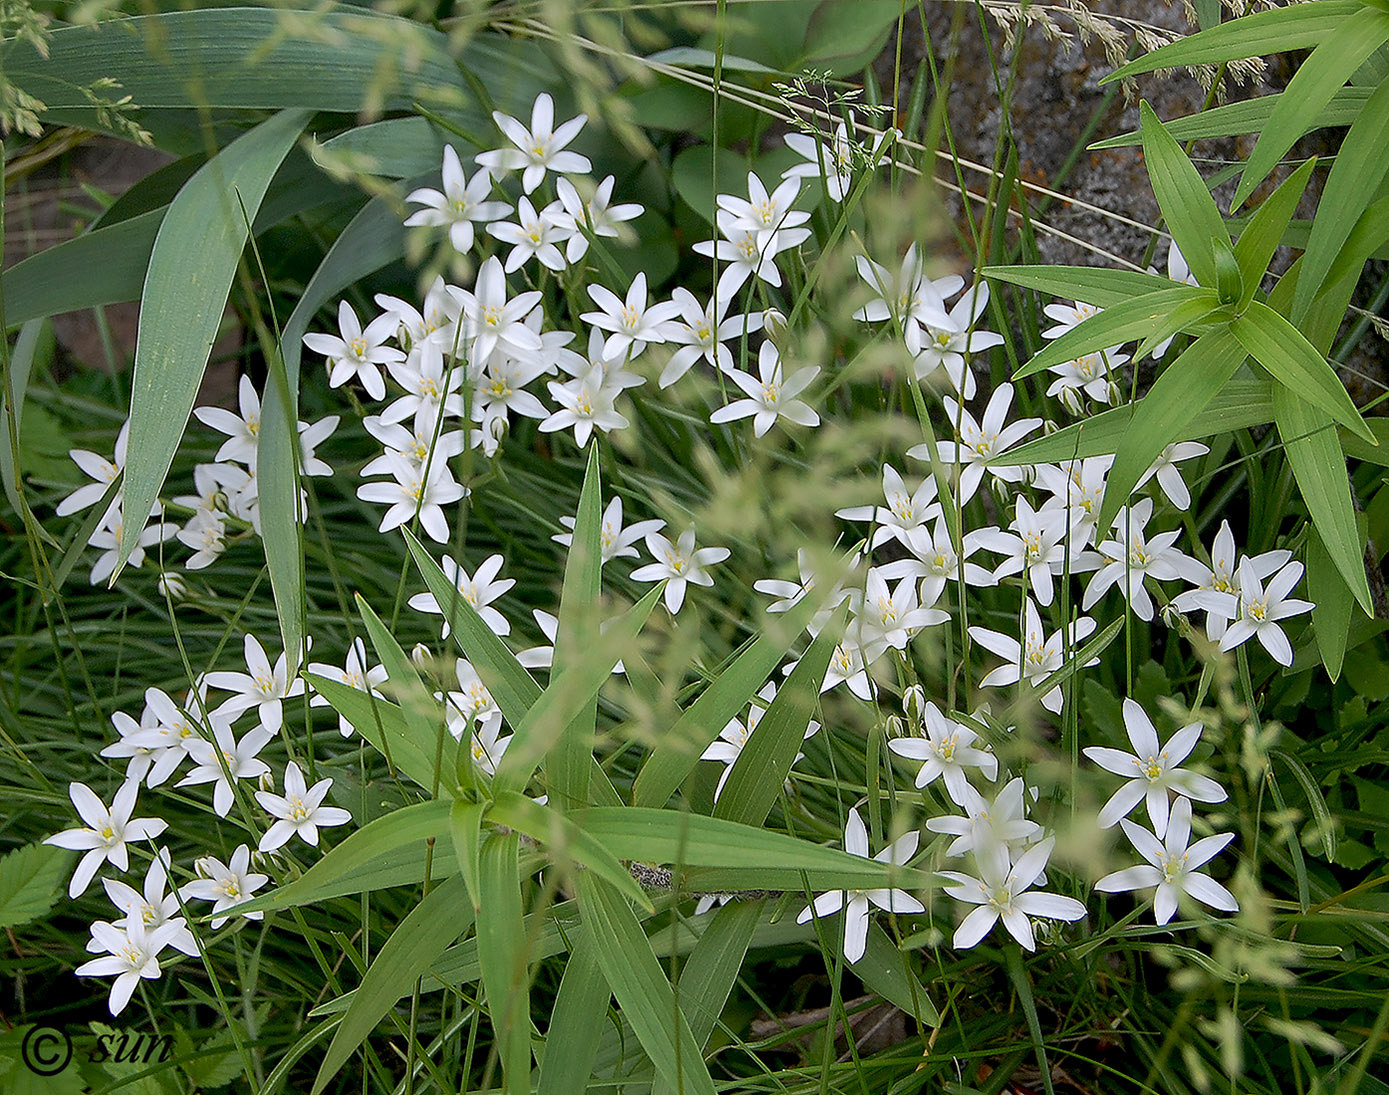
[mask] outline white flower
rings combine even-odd
[[[673,614],[678,613],[683,604],[688,582],[711,587],[714,580],[705,573],[704,568],[727,559],[731,553],[724,547],[695,548],[695,530],[691,525],[681,535],[676,545],[658,532],[650,532],[645,538],[647,549],[657,561],[632,571],[632,580],[647,582],[666,580],[664,600],[668,610]]]
[[[535,290],[524,292],[509,299],[502,262],[495,256],[491,256],[481,265],[472,292],[449,286],[448,291],[459,303],[473,337],[470,370],[480,373],[497,348],[513,357],[522,358],[534,355],[542,348],[541,339],[523,320],[541,300],[542,294]]]
[[[923,260],[915,242],[907,250],[896,275],[864,256],[857,256],[855,262],[860,278],[877,292],[878,296],[854,313],[854,318],[866,322],[881,322],[895,317],[901,326],[904,337],[909,338],[919,347],[924,342],[921,329],[923,324],[942,329],[949,326],[950,322],[946,300],[964,289],[964,279],[956,274],[932,280],[925,273]]]
[[[1234,839],[1234,833],[1212,835],[1190,844],[1191,802],[1183,797],[1174,805],[1166,831],[1165,844],[1152,834],[1126,819],[1120,823],[1134,847],[1148,862],[1106,875],[1095,884],[1095,890],[1102,892],[1120,892],[1155,886],[1154,914],[1157,925],[1167,924],[1176,912],[1180,897],[1187,895],[1211,907],[1225,911],[1238,911],[1238,902],[1226,888],[1198,870]]]
[[[977,861],[994,877],[1007,876],[1012,852],[1021,853],[1041,836],[1041,826],[1026,818],[1024,781],[1017,776],[1001,789],[991,802],[966,783],[960,805],[965,812],[964,816],[947,815],[928,818],[926,827],[929,831],[956,836],[944,853],[953,858],[973,853]]]
[[[909,491],[899,473],[889,464],[884,464],[882,471],[882,488],[887,506],[850,507],[836,511],[836,516],[846,520],[875,522],[876,526],[869,544],[871,550],[893,538],[906,545],[909,534],[921,528],[929,520],[940,515],[942,509],[937,501],[937,485],[933,476],[927,475],[913,491]]]
[[[383,518],[378,531],[385,532],[400,526],[418,516],[420,525],[431,538],[442,544],[449,539],[449,526],[442,507],[467,496],[468,490],[455,481],[444,459],[437,459],[427,468],[419,467],[406,457],[387,450],[383,457],[393,480],[365,483],[357,489],[357,496],[363,500],[391,504]]]
[[[177,786],[186,786],[214,782],[214,811],[221,817],[226,817],[234,800],[232,780],[256,779],[271,772],[269,765],[258,759],[258,754],[275,736],[276,731],[263,726],[252,729],[238,743],[233,737],[230,719],[215,717],[212,721],[213,743],[201,738],[188,743],[188,751],[196,766]]]
[[[1191,495],[1176,463],[1201,456],[1210,452],[1209,446],[1199,442],[1186,441],[1168,444],[1139,481],[1135,489],[1140,488],[1155,476],[1164,494],[1177,509],[1185,511],[1191,506]]]
[[[561,124],[558,129],[553,128],[554,112],[553,101],[549,93],[540,93],[534,102],[529,130],[516,119],[497,111],[492,112],[494,121],[514,147],[480,153],[474,159],[500,177],[506,171],[524,169],[521,186],[527,195],[539,185],[547,171],[569,174],[588,174],[591,170],[591,162],[584,156],[571,151],[563,151],[587,122],[587,114],[581,114]]]
[[[533,256],[544,266],[553,271],[562,271],[566,265],[566,259],[555,244],[567,241],[572,231],[567,225],[570,221],[561,204],[556,200],[538,212],[527,197],[521,197],[517,209],[517,223],[495,221],[487,226],[488,233],[512,247],[505,264],[505,271],[509,273],[518,269]]]
[[[1313,602],[1288,597],[1303,574],[1303,564],[1295,561],[1287,564],[1271,578],[1265,590],[1253,561],[1246,557],[1242,559],[1239,568],[1239,594],[1236,608],[1232,594],[1207,594],[1211,604],[1218,604],[1225,614],[1234,618],[1221,640],[1220,649],[1228,652],[1255,636],[1278,663],[1289,667],[1293,661],[1292,646],[1277,622],[1295,615],[1312,611],[1315,607]]]
[[[448,226],[451,246],[462,255],[471,250],[474,242],[474,223],[485,223],[506,216],[510,208],[506,203],[486,200],[494,184],[489,171],[480,169],[470,181],[464,173],[456,151],[450,146],[445,146],[442,170],[442,192],[427,188],[416,189],[406,196],[406,202],[426,206],[412,214],[404,222],[404,226]]]
[[[915,780],[915,787],[923,788],[938,778],[942,778],[951,800],[963,806],[968,785],[965,768],[976,767],[990,780],[996,779],[998,768],[997,758],[989,751],[972,747],[978,736],[972,729],[944,716],[934,703],[927,702],[924,712],[927,738],[892,738],[888,744],[891,751],[902,757],[923,762]]]
[[[376,400],[384,399],[386,392],[379,365],[402,360],[405,355],[399,350],[383,344],[394,336],[398,325],[397,318],[390,312],[376,318],[364,329],[350,304],[344,299],[340,303],[338,316],[340,337],[318,333],[305,334],[303,341],[308,348],[327,357],[331,366],[329,387],[338,387],[355,377],[360,381],[370,397]]]
[[[775,255],[799,244],[811,236],[810,229],[803,227],[772,229],[761,229],[741,224],[733,213],[721,208],[715,212],[716,227],[725,239],[696,242],[693,246],[694,252],[730,263],[719,277],[716,287],[716,296],[729,300],[751,275],[774,287],[781,287],[781,277],[775,263]]]
[[[851,589],[848,593],[854,616],[849,629],[869,665],[889,649],[903,650],[910,639],[922,628],[947,622],[950,616],[944,611],[918,605],[915,579],[908,577],[901,579],[894,590],[889,590],[886,579],[878,568],[871,568],[866,574],[863,590]]]
[[[393,401],[379,416],[382,423],[393,424],[412,418],[418,422],[426,415],[430,416],[431,427],[439,414],[461,416],[464,409],[463,400],[457,392],[466,378],[466,369],[454,362],[449,349],[427,340],[416,345],[407,359],[388,365],[391,376],[404,390],[405,394]]]
[[[725,765],[714,792],[714,802],[718,800],[736,761],[776,695],[777,688],[775,682],[768,682],[757,692],[757,698],[750,704],[746,716],[741,719],[736,717],[728,721],[720,732],[719,737],[704,750],[700,759],[718,761]],[[819,730],[821,723],[811,720],[803,736],[806,741]],[[798,753],[796,759],[800,759],[803,754]]]
[[[946,315],[946,322],[928,318],[918,326],[909,326],[906,332],[908,348],[915,356],[913,363],[916,380],[924,380],[938,368],[943,366],[952,385],[967,400],[975,394],[975,380],[966,363],[966,357],[1003,343],[1001,335],[980,328],[979,323],[989,299],[988,285],[981,282],[969,289]]]
[[[972,531],[964,535],[961,546],[962,556],[955,551],[944,518],[940,517],[930,531],[924,525],[906,531],[903,542],[915,558],[895,561],[879,568],[885,578],[909,577],[920,579],[920,601],[923,606],[934,605],[949,582],[961,579],[961,558],[966,560],[982,546],[980,537],[983,530]],[[965,561],[963,565],[963,580],[967,586],[986,587],[996,585],[996,580],[992,572],[976,564]]]
[[[210,565],[226,550],[226,524],[217,513],[199,512],[177,534],[177,540],[196,551],[184,564],[190,570],[203,569]]]
[[[588,232],[600,237],[618,238],[620,234],[618,225],[642,214],[644,208],[638,203],[625,203],[614,206],[609,204],[615,180],[610,174],[597,187],[591,198],[585,203],[574,185],[568,178],[559,178],[556,183],[556,193],[563,208],[570,233],[566,247],[566,259],[572,264],[583,258],[589,246]]]
[[[494,776],[497,767],[513,739],[513,735],[500,736],[501,720],[499,716],[497,719],[484,722],[470,738],[470,752],[474,763],[481,772],[488,776]]]
[[[620,496],[614,496],[607,505],[601,518],[600,533],[601,565],[619,557],[638,557],[638,551],[634,545],[650,533],[659,531],[665,527],[665,521],[658,519],[637,521],[623,529],[623,504]],[[562,516],[559,520],[570,532],[552,535],[551,539],[564,546],[571,547],[576,518],[571,516]]]
[[[441,697],[451,709],[446,713],[448,728],[455,738],[461,740],[465,730],[476,723],[484,741],[495,744],[503,719],[503,713],[471,663],[460,658],[455,664],[455,673],[461,691],[449,692]],[[493,774],[495,768],[486,768],[489,774]]]
[[[309,672],[341,683],[358,690],[378,695],[377,687],[387,679],[387,672],[384,666],[380,665],[367,669],[367,656],[364,642],[361,637],[355,637],[350,645],[342,668],[324,663],[312,663],[307,667]],[[349,737],[354,729],[348,719],[339,714],[339,729],[342,736]],[[310,700],[310,705],[315,707],[330,706],[329,701],[316,693]]]
[[[610,381],[605,369],[600,365],[591,367],[583,375],[565,383],[549,382],[547,386],[551,395],[560,405],[560,409],[541,422],[538,428],[541,432],[554,432],[572,427],[575,432],[575,443],[582,448],[587,444],[595,427],[606,433],[627,427],[630,423],[615,407],[615,399],[623,389]]]
[[[505,561],[500,554],[495,553],[482,561],[472,577],[448,555],[444,555],[439,565],[444,574],[459,591],[460,599],[472,607],[495,634],[505,636],[510,632],[510,624],[498,610],[488,606],[516,583],[514,579],[495,580]],[[408,602],[409,607],[425,613],[445,613],[431,591],[411,596]],[[451,633],[446,613],[442,635],[445,639]]]
[[[925,912],[924,905],[902,889],[881,889],[832,891],[820,895],[798,915],[797,923],[805,923],[814,918],[827,916],[843,908],[845,912],[844,939],[844,957],[850,964],[858,961],[865,955],[870,904],[889,912],[912,914]],[[878,862],[904,865],[915,855],[920,833],[914,830],[900,837],[872,858]],[[844,841],[844,850],[853,855],[868,858],[868,840],[866,828],[856,809],[851,807],[847,820]]]
[[[260,419],[260,401],[250,377],[242,374],[238,387],[239,415],[220,407],[210,406],[194,408],[194,414],[202,423],[229,436],[214,456],[215,461],[238,461],[253,469],[256,465]]]
[[[810,220],[809,212],[794,210],[793,205],[801,190],[801,185],[797,178],[788,178],[769,194],[764,185],[755,173],[749,171],[748,178],[749,198],[745,200],[734,195],[720,194],[716,196],[716,205],[732,217],[731,224],[737,227],[766,232],[796,228]]]
[[[129,867],[127,841],[152,839],[164,832],[168,823],[162,819],[146,818],[132,819],[139,788],[138,782],[128,779],[119,788],[109,809],[93,791],[81,782],[69,783],[69,796],[81,818],[88,827],[65,830],[46,838],[43,843],[85,852],[74,873],[69,886],[69,896],[75,899],[85,891],[102,863],[109,862],[123,873]]]
[[[636,275],[629,288],[625,301],[619,298],[610,290],[600,285],[589,285],[589,294],[602,311],[583,313],[580,318],[598,328],[611,332],[605,343],[604,354],[608,359],[625,353],[633,357],[640,354],[648,343],[660,343],[666,339],[665,326],[679,311],[679,306],[671,301],[649,305],[646,275],[642,272]]]
[[[1083,391],[1097,402],[1109,404],[1113,397],[1111,371],[1129,360],[1128,355],[1117,352],[1117,347],[1085,354],[1077,358],[1048,368],[1059,376],[1047,389],[1047,395],[1058,397],[1073,414],[1081,414],[1081,404],[1077,392]]]
[[[1090,579],[1081,606],[1088,611],[1110,587],[1117,584],[1134,612],[1141,619],[1147,621],[1153,618],[1154,606],[1144,584],[1146,578],[1164,581],[1180,578],[1186,573],[1188,557],[1174,546],[1181,533],[1180,529],[1156,535],[1150,539],[1146,536],[1145,527],[1152,514],[1153,502],[1152,498],[1143,498],[1131,507],[1121,509],[1112,526],[1114,538],[1100,543],[1097,549],[1105,564]]]
[[[120,497],[108,514],[111,523],[106,527],[95,530],[89,538],[88,545],[102,549],[102,553],[94,564],[89,577],[91,584],[96,585],[108,579],[114,572],[119,556],[124,516]],[[178,532],[178,525],[166,522],[147,525],[141,532],[127,561],[131,568],[141,568],[145,559],[145,549],[173,538]]]
[[[1037,465],[1035,469],[1036,484],[1053,495],[1051,500],[1066,507],[1071,522],[1070,549],[1073,558],[1093,540],[1107,484],[1107,475],[1113,464],[1113,456],[1106,455],[1069,461],[1059,466],[1047,464]]]
[[[195,865],[199,878],[184,885],[178,893],[186,900],[190,898],[213,901],[211,927],[215,930],[227,921],[229,917],[215,915],[246,901],[269,880],[269,875],[249,871],[251,849],[242,843],[236,848],[227,865],[209,855],[196,860]],[[262,920],[264,914],[260,910],[240,914],[250,920]]]
[[[851,132],[856,126],[854,115],[850,112],[848,122],[840,121],[828,147],[809,135],[792,133],[784,137],[786,145],[808,162],[796,164],[782,172],[782,178],[822,178],[831,200],[842,203],[849,192],[856,157],[859,147]],[[871,148],[866,149],[866,160],[872,168],[887,162],[887,156],[880,151],[889,134],[885,132],[876,135]]]
[[[78,488],[60,502],[55,511],[58,516],[65,516],[81,511],[101,500],[124,468],[128,446],[129,422],[122,426],[117,436],[113,461],[87,450],[71,449],[69,455],[82,471],[95,481]],[[119,497],[115,497],[99,527],[109,523],[114,512],[119,505]]]
[[[1016,532],[1011,533],[992,528],[979,530],[978,541],[986,549],[1005,556],[994,572],[995,579],[1025,570],[1030,588],[1042,605],[1050,605],[1054,597],[1053,575],[1064,573],[1067,557],[1066,544],[1068,517],[1066,509],[1054,504],[1046,504],[1034,511],[1026,498],[1019,496],[1016,503],[1015,518],[1009,527]]]
[[[456,322],[461,312],[461,304],[456,294],[463,292],[445,283],[442,276],[437,276],[426,293],[422,312],[409,302],[384,293],[375,294],[374,300],[385,312],[392,316],[397,326],[397,338],[413,352],[422,343],[428,341],[444,351],[450,351],[455,344]]]
[[[282,700],[303,694],[305,686],[301,679],[288,679],[287,659],[282,651],[273,668],[263,647],[253,635],[247,634],[244,639],[244,652],[248,673],[217,671],[206,674],[202,682],[209,687],[227,690],[235,693],[220,704],[215,713],[234,719],[249,708],[256,705],[260,722],[270,731],[277,732],[282,724]]]
[[[797,370],[788,378],[783,379],[782,368],[777,347],[770,341],[764,341],[759,352],[759,376],[755,377],[734,368],[728,375],[747,397],[717,409],[710,416],[710,422],[719,424],[751,416],[754,418],[754,432],[757,437],[765,435],[778,418],[786,418],[802,426],[813,427],[820,423],[819,416],[808,404],[794,397],[804,390],[820,372],[820,366],[808,366]]]
[[[1103,309],[1087,303],[1078,301],[1070,304],[1055,303],[1044,306],[1044,314],[1056,322],[1052,325],[1041,332],[1043,338],[1052,339],[1058,338],[1086,320],[1098,315]]]
[[[79,976],[115,976],[109,999],[109,1010],[113,1016],[119,1014],[127,1005],[135,987],[140,979],[157,979],[161,972],[157,954],[186,928],[171,922],[148,931],[141,920],[127,918],[125,927],[119,928],[112,924],[98,921],[91,926],[91,940],[86,948],[92,952],[105,954],[78,967],[74,972]]]
[[[732,298],[713,295],[707,306],[701,307],[694,295],[682,287],[677,287],[672,293],[672,302],[678,309],[678,317],[667,320],[663,333],[667,342],[680,345],[659,375],[659,387],[666,388],[681,378],[700,357],[730,375],[736,370],[733,356],[724,342],[762,329],[764,319],[762,312],[724,317]]]
[[[259,843],[259,851],[266,852],[278,849],[295,835],[314,847],[318,845],[318,827],[328,827],[345,823],[352,817],[345,809],[320,805],[332,783],[332,778],[322,779],[309,789],[297,764],[290,761],[285,774],[285,796],[266,791],[256,791],[257,802],[269,813],[278,819],[262,837]]]
[[[1043,873],[1055,840],[1049,838],[1029,848],[1003,875],[980,863],[983,879],[945,870],[939,873],[954,884],[944,888],[946,894],[957,900],[978,906],[965,917],[954,934],[952,945],[958,949],[968,949],[981,941],[999,920],[1025,950],[1034,951],[1036,945],[1030,917],[1074,921],[1085,916],[1085,906],[1075,899],[1045,892],[1026,892]]]
[[[945,462],[963,464],[958,491],[961,504],[968,502],[975,494],[986,470],[998,481],[1017,483],[1024,479],[1024,466],[990,466],[989,462],[1043,424],[1041,418],[1026,418],[1004,425],[1012,404],[1014,391],[1012,385],[1004,383],[995,390],[985,410],[982,425],[966,410],[949,397],[943,399],[947,420],[958,430],[959,442],[941,441],[937,446],[939,459]],[[929,461],[929,450],[924,442],[908,451],[908,455]]]
[[[123,918],[112,922],[112,927],[125,928],[133,921],[139,921],[148,932],[172,924],[176,930],[167,935],[166,943],[187,955],[194,956],[198,954],[197,944],[180,912],[179,900],[175,894],[164,894],[168,878],[167,870],[170,856],[167,848],[161,848],[148,867],[142,892],[119,880],[103,879],[103,885],[112,903],[125,914]]]
[[[1179,766],[1198,744],[1202,729],[1201,722],[1190,723],[1174,733],[1165,746],[1160,744],[1152,722],[1139,704],[1127,697],[1123,703],[1123,716],[1128,736],[1134,750],[1133,755],[1108,747],[1089,747],[1083,750],[1086,756],[1106,770],[1130,778],[1107,802],[1099,814],[1098,823],[1101,828],[1110,828],[1131,812],[1138,802],[1146,800],[1147,811],[1157,836],[1161,838],[1166,831],[1169,815],[1169,791],[1186,798],[1204,802],[1223,802],[1228,794],[1214,780]]]
[[[1210,549],[1210,567],[1194,559],[1190,560],[1183,576],[1198,587],[1180,594],[1170,602],[1177,611],[1186,612],[1201,608],[1207,612],[1206,629],[1208,638],[1215,642],[1222,638],[1233,616],[1238,612],[1240,589],[1236,547],[1228,520],[1223,520]],[[1292,560],[1292,553],[1282,548],[1247,558],[1259,580],[1266,580]],[[1232,598],[1212,598],[1206,595],[1212,593],[1233,595]]]
[[[969,634],[974,641],[1005,660],[1004,664],[991,671],[980,682],[981,687],[1003,686],[1016,683],[1021,679],[1031,686],[1037,686],[1064,665],[1067,654],[1074,656],[1077,645],[1095,631],[1097,625],[1091,617],[1080,617],[1067,630],[1058,629],[1049,636],[1045,635],[1038,609],[1029,596],[1025,600],[1022,642],[994,631],[975,626],[969,627]],[[1064,696],[1061,685],[1056,685],[1041,697],[1042,707],[1058,715],[1063,708]],[[1084,666],[1097,665],[1099,658],[1094,658]]]

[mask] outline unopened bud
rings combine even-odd
[[[784,314],[775,308],[766,308],[763,313],[763,331],[770,340],[780,348],[782,337],[787,329],[787,320]]]

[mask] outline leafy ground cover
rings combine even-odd
[[[872,63],[928,23],[917,5],[828,1],[656,7],[502,3],[413,11],[213,7],[174,12],[10,11],[0,67],[8,155],[58,125],[155,143],[180,158],[107,206],[85,233],[6,272],[3,471],[6,501],[0,922],[7,928],[0,1088],[36,1090],[964,1091],[1378,1092],[1385,1060],[1384,583],[1386,421],[1352,399],[1336,367],[1383,323],[1352,301],[1378,297],[1384,246],[1389,13],[1360,0],[1324,0],[1242,14],[1196,5],[1197,33],[1172,40],[1147,27],[1117,82],[1168,66],[1205,73],[1210,110],[1165,120],[1143,103],[1137,141],[1162,218],[1146,251],[1076,268],[1038,262],[1045,215],[1004,128],[981,200],[950,225],[932,179],[964,186],[946,114],[950,72],[931,63],[884,96]],[[53,380],[50,315],[140,299],[133,371]],[[1282,95],[1219,106],[1221,77],[1280,51],[1309,51]],[[234,406],[199,406],[197,393],[229,308],[246,334]],[[981,32],[1061,33],[1060,12],[994,5],[967,10]],[[1257,134],[1246,161],[1211,165],[1182,141]],[[1289,160],[1300,136],[1344,128],[1335,157]],[[1015,74],[1004,51],[994,77],[1002,101]]]

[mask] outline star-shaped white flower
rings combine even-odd
[[[500,130],[512,144],[513,148],[486,151],[477,155],[474,160],[499,176],[511,170],[523,169],[522,188],[527,195],[536,189],[548,170],[565,174],[587,174],[593,169],[587,157],[565,149],[587,122],[587,114],[580,114],[554,129],[554,105],[550,94],[542,92],[534,102],[529,129],[514,118],[497,111],[493,111],[493,118]]]
[[[1152,722],[1141,706],[1127,697],[1123,703],[1123,716],[1127,733],[1134,752],[1130,754],[1109,747],[1089,747],[1083,750],[1085,755],[1106,770],[1129,779],[1119,788],[1100,811],[1098,822],[1101,828],[1109,828],[1128,815],[1140,801],[1145,801],[1156,834],[1160,839],[1166,831],[1169,817],[1169,793],[1203,802],[1220,802],[1228,798],[1225,790],[1211,778],[1179,767],[1198,744],[1202,730],[1201,722],[1190,723],[1174,733],[1165,745],[1160,743]]]
[[[1237,899],[1223,886],[1198,870],[1234,839],[1234,833],[1212,835],[1189,844],[1192,807],[1189,800],[1183,798],[1173,807],[1166,831],[1165,842],[1125,818],[1121,824],[1134,847],[1148,862],[1106,875],[1095,884],[1095,891],[1114,893],[1155,886],[1154,914],[1157,925],[1167,924],[1176,912],[1180,898],[1185,895],[1221,911],[1238,911]]]
[[[683,605],[687,586],[691,582],[704,586],[713,586],[713,579],[705,572],[704,568],[727,559],[731,553],[729,549],[722,547],[695,548],[695,528],[691,525],[685,529],[675,544],[658,532],[650,532],[645,538],[647,549],[656,561],[633,571],[631,577],[638,582],[667,581],[663,596],[668,611],[675,615]]]
[[[247,901],[255,891],[270,880],[267,874],[249,871],[251,851],[247,845],[241,844],[236,848],[227,864],[211,856],[204,856],[194,862],[199,878],[184,885],[179,892],[185,900],[190,898],[213,901],[212,913],[216,914]],[[214,915],[210,925],[215,931],[231,917]],[[262,920],[264,914],[260,910],[240,914],[249,920]]]
[[[715,410],[710,417],[711,422],[719,424],[751,416],[754,420],[754,434],[758,437],[765,435],[778,418],[786,418],[802,426],[813,427],[820,423],[819,416],[808,404],[794,397],[803,391],[820,372],[820,366],[809,366],[798,369],[789,378],[783,378],[779,353],[774,343],[769,340],[763,343],[759,351],[759,376],[755,377],[734,368],[728,375],[747,397]]]
[[[142,920],[128,918],[122,929],[101,920],[91,925],[91,939],[87,947],[88,951],[105,955],[82,964],[74,972],[79,976],[116,976],[110,991],[109,1010],[114,1017],[126,1007],[140,979],[156,979],[162,974],[157,955],[180,933],[180,925],[170,922],[153,929],[146,929]]]
[[[1293,649],[1278,622],[1292,616],[1312,611],[1315,607],[1314,602],[1288,597],[1302,576],[1303,564],[1295,561],[1287,564],[1270,579],[1265,590],[1253,561],[1247,557],[1241,560],[1239,571],[1240,592],[1236,603],[1232,594],[1208,594],[1209,601],[1234,619],[1221,639],[1220,650],[1230,651],[1255,636],[1279,665],[1290,666],[1293,661]]]
[[[1038,685],[1064,665],[1068,650],[1073,657],[1079,644],[1096,630],[1096,623],[1091,617],[1080,617],[1067,630],[1059,629],[1050,635],[1045,634],[1039,612],[1034,602],[1030,597],[1025,599],[1022,642],[998,632],[975,626],[969,627],[969,634],[974,641],[1005,660],[1004,664],[989,672],[980,682],[981,687],[1005,686],[1023,680],[1030,686]],[[1046,710],[1059,714],[1063,708],[1064,696],[1061,685],[1056,685],[1041,697],[1041,704]],[[1097,664],[1099,658],[1085,663],[1084,667]]]
[[[614,496],[609,502],[602,515],[600,526],[601,566],[618,557],[638,557],[639,553],[634,545],[650,533],[659,531],[665,527],[665,521],[660,519],[641,520],[623,528],[623,504],[620,496]],[[560,517],[560,523],[572,531],[553,535],[550,539],[567,547],[571,547],[576,518],[568,515]]]
[[[879,888],[867,890],[830,891],[820,895],[798,915],[797,922],[802,924],[816,918],[828,916],[843,908],[845,912],[844,937],[844,958],[851,964],[861,960],[866,950],[870,904],[889,912],[912,914],[925,912],[924,906],[914,897],[900,889]],[[903,835],[873,857],[874,861],[903,866],[915,855],[920,833],[914,830]],[[850,854],[868,859],[869,846],[866,828],[856,808],[851,808],[846,822],[844,848]]]
[[[1028,891],[1044,871],[1054,843],[1054,838],[1049,838],[1029,848],[1003,875],[981,864],[982,879],[957,872],[943,871],[939,874],[954,884],[944,887],[946,894],[957,900],[978,906],[965,917],[954,934],[952,945],[958,949],[968,949],[980,942],[1000,919],[1011,935],[1025,950],[1034,951],[1036,945],[1030,917],[1070,921],[1080,920],[1085,914],[1085,906],[1077,900],[1053,893]]]
[[[303,694],[305,685],[301,679],[288,679],[287,658],[282,651],[273,667],[260,641],[248,633],[244,639],[244,653],[248,672],[218,671],[206,674],[202,682],[207,686],[234,692],[215,711],[231,720],[255,705],[262,725],[272,732],[278,732],[282,724],[282,701]]]
[[[259,841],[259,851],[266,852],[276,850],[296,835],[310,845],[318,846],[318,828],[339,825],[352,819],[347,810],[321,804],[333,782],[331,778],[322,779],[309,789],[297,763],[290,761],[285,774],[285,795],[281,796],[268,791],[257,791],[256,801],[269,813],[277,819]]]
[[[404,226],[447,226],[452,247],[462,255],[471,251],[474,241],[474,224],[494,221],[507,215],[511,208],[506,203],[486,200],[494,186],[489,170],[480,170],[469,180],[465,174],[453,146],[445,146],[442,170],[442,192],[428,188],[416,189],[406,196],[406,202],[425,206],[412,214],[404,222]]]
[[[965,768],[978,768],[989,781],[997,778],[998,762],[992,753],[973,746],[978,736],[973,730],[945,716],[934,703],[927,702],[923,711],[927,738],[908,737],[891,739],[888,744],[891,751],[902,757],[923,762],[915,780],[915,787],[922,788],[941,778],[951,799],[962,806],[965,802],[968,783]]]
[[[440,561],[440,569],[459,591],[460,599],[468,603],[497,636],[509,635],[510,624],[497,609],[490,607],[491,603],[515,585],[515,579],[497,580],[497,576],[505,561],[502,555],[495,553],[480,563],[472,577],[447,554]],[[413,595],[408,602],[409,607],[425,613],[445,614],[446,608],[441,608],[432,591]],[[442,634],[445,639],[449,636],[450,628],[446,614]]]
[[[327,357],[331,367],[329,385],[335,389],[354,377],[360,381],[370,397],[376,400],[385,399],[386,391],[379,365],[404,360],[404,352],[384,344],[397,333],[398,321],[393,314],[387,313],[377,317],[364,329],[350,304],[344,299],[339,306],[339,336],[317,333],[306,334],[302,339],[308,348]]]
[[[87,827],[65,830],[46,838],[43,843],[85,852],[74,873],[69,886],[69,896],[75,899],[85,891],[102,863],[109,862],[123,873],[129,867],[126,842],[151,839],[161,834],[167,827],[166,820],[151,818],[132,818],[140,785],[135,780],[127,780],[119,788],[109,809],[89,786],[73,781],[69,786],[70,799]]]

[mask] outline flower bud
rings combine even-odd
[[[780,349],[782,344],[782,337],[785,333],[787,328],[787,320],[783,313],[772,306],[763,311],[763,330],[767,337]]]
[[[906,690],[903,696],[903,706],[904,710],[913,723],[919,726],[924,722],[925,713],[927,701],[924,690],[920,685],[913,685]]]

